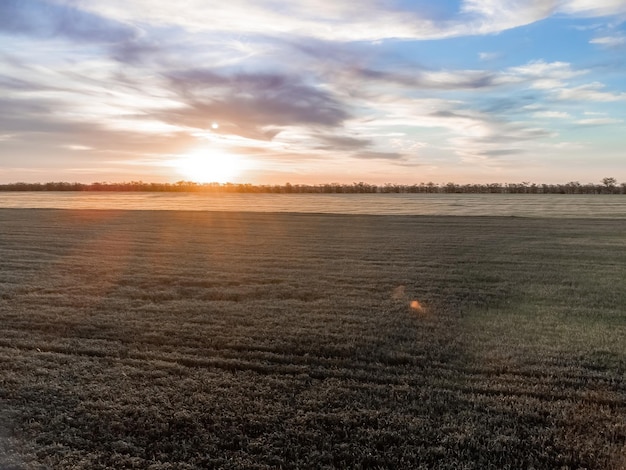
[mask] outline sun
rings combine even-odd
[[[239,156],[209,149],[197,149],[189,153],[182,155],[177,159],[173,163],[179,173],[185,177],[185,179],[201,183],[221,183],[232,182],[233,179],[239,176],[244,168],[244,162]]]

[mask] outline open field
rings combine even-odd
[[[354,216],[207,212],[26,210],[0,209],[0,469],[120,469],[269,468],[626,469],[626,220],[546,219],[463,217]]]

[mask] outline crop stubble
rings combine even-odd
[[[612,220],[365,216],[154,211],[0,210],[0,468],[389,468],[624,468],[626,443],[626,221]]]

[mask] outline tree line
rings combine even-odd
[[[460,184],[452,182],[441,184],[431,182],[408,185],[390,183],[379,185],[357,182],[351,184],[333,183],[310,185],[304,184],[264,185],[225,183],[198,183],[190,181],[181,181],[174,183],[149,183],[141,181],[135,181],[118,183],[98,182],[88,184],[63,182],[31,183],[23,182],[0,184],[0,191],[121,191],[152,192],[196,192],[219,193],[303,193],[326,194],[405,193],[434,193],[438,194],[449,193],[482,194],[488,193],[497,194],[626,194],[626,183],[618,184],[616,178],[606,177],[599,183],[590,183],[582,184],[576,181],[560,184],[537,184],[528,182],[516,183]]]

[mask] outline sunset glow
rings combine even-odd
[[[174,160],[173,164],[177,172],[184,177],[185,180],[201,183],[210,183],[214,182],[221,183],[232,182],[239,177],[244,167],[244,162],[240,157],[205,148],[203,149],[197,149]]]

